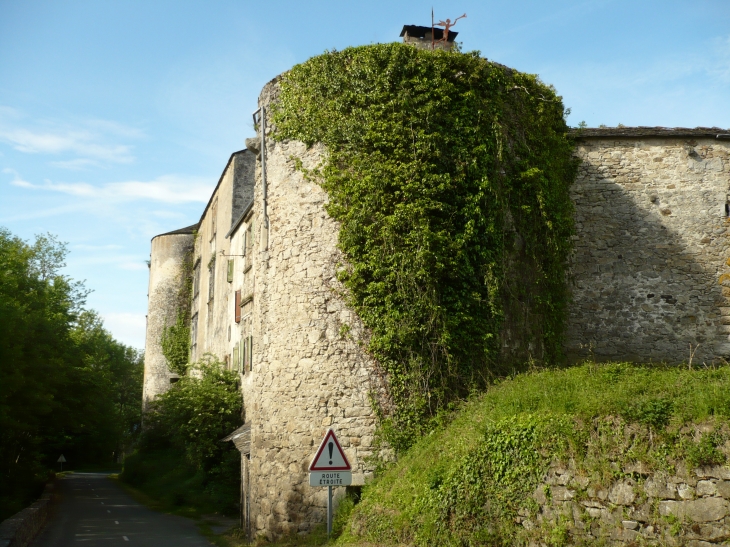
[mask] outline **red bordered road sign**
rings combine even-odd
[[[309,472],[322,471],[351,471],[351,466],[333,430],[329,428],[316,454],[309,467]]]

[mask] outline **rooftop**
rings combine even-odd
[[[404,25],[399,37],[402,37],[407,34],[412,37],[423,39],[426,35],[431,33],[432,27],[413,25]],[[441,40],[443,37],[443,33],[444,29],[433,27],[434,40]],[[458,32],[449,31],[447,42],[453,42],[458,34]]]
[[[706,128],[708,127],[685,128],[677,127],[673,128],[663,127],[654,127],[641,126],[637,127],[607,127],[575,129],[571,132],[578,138],[628,137],[648,137],[671,138],[685,138],[689,137],[702,138],[730,139],[730,129],[723,129],[716,127]]]

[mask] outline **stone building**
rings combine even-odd
[[[360,343],[365,334],[358,317],[345,306],[335,271],[341,255],[336,247],[338,227],[323,209],[328,197],[320,187],[304,179],[291,157],[301,158],[304,167],[313,167],[320,160],[321,148],[308,149],[300,142],[274,142],[265,129],[262,138],[248,140],[249,148],[232,155],[197,225],[153,238],[150,280],[144,398],[146,402],[165,391],[176,378],[167,368],[161,352],[160,337],[164,326],[174,323],[178,308],[174,304],[182,280],[182,264],[187,260],[192,266],[191,360],[198,360],[210,353],[226,363],[227,368],[239,372],[245,410],[245,425],[229,437],[242,453],[244,527],[252,537],[261,534],[271,537],[308,530],[326,518],[326,490],[309,487],[307,469],[311,458],[326,429],[333,426],[353,468],[353,486],[362,485],[373,470],[366,460],[372,453],[376,421],[369,398],[383,391],[375,364]],[[271,83],[263,91],[259,116],[264,115],[276,85]]]
[[[369,398],[383,395],[382,373],[365,350],[367,335],[358,317],[346,307],[335,272],[342,257],[337,248],[338,224],[325,213],[326,193],[295,168],[295,158],[307,169],[318,164],[324,149],[271,139],[266,112],[278,89],[276,79],[263,87],[257,111],[258,137],[247,140],[247,149],[232,154],[197,225],[152,238],[144,393],[145,403],[166,390],[177,377],[168,370],[159,344],[163,328],[175,321],[187,267],[193,278],[190,310],[192,361],[211,353],[239,374],[244,402],[244,425],[228,437],[242,453],[242,507],[244,528],[251,537],[306,532],[326,518],[326,490],[308,486],[307,467],[327,427],[334,427],[353,469],[353,486],[363,485],[373,470],[367,458],[373,454],[376,419]],[[717,129],[609,128],[582,130],[575,153],[583,162],[573,189],[577,231],[570,283],[573,294],[566,348],[571,358],[650,360],[677,363],[692,357],[698,363],[730,358],[730,286],[728,225],[730,185],[730,131]]]

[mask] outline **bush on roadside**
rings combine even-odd
[[[136,487],[169,508],[192,508],[201,512],[217,512],[235,514],[239,503],[240,477],[240,456],[232,443],[225,443],[220,440],[241,424],[242,401],[235,374],[224,370],[221,363],[211,358],[192,367],[191,374],[182,378],[167,392],[156,399],[145,416],[144,426],[137,452],[126,460],[121,480]]]

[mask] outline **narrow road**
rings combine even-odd
[[[209,547],[213,545],[199,532],[195,522],[185,518],[156,512],[136,502],[105,474],[95,473],[74,473],[56,481],[60,499],[53,511],[46,527],[29,547],[86,547],[122,545],[126,546],[173,547]]]

